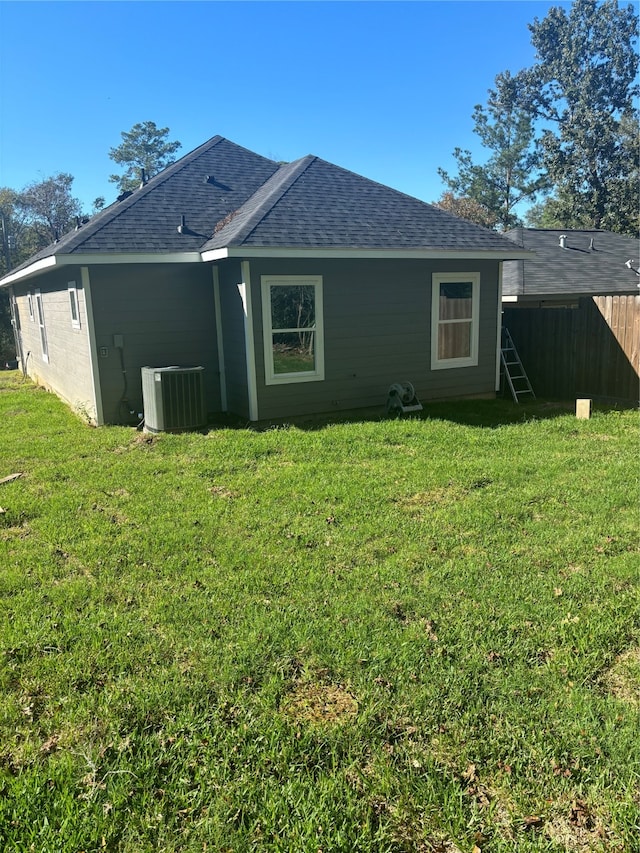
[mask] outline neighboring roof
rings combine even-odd
[[[217,135],[161,172],[133,193],[96,214],[89,221],[36,254],[0,281],[3,285],[59,263],[86,263],[100,256],[100,263],[127,260],[208,260],[233,254],[254,255],[263,250],[301,252],[347,252],[355,255],[416,252],[436,256],[480,256],[503,258],[524,256],[510,240],[407,195],[310,155],[292,163],[281,165],[241,147]]]
[[[640,278],[635,271],[640,265],[640,241],[636,238],[600,230],[543,229],[517,228],[505,235],[522,248],[532,250],[536,254],[525,260],[506,261],[503,268],[503,297],[528,297],[540,299],[567,295],[573,297],[614,293],[638,293]],[[563,234],[566,239],[562,248],[560,239]],[[628,260],[632,262],[631,267],[626,266]]]

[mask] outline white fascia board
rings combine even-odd
[[[201,257],[203,262],[207,262],[221,260],[230,257],[228,248],[223,248],[221,249],[209,250],[201,253]]]
[[[99,264],[141,264],[164,263],[202,263],[201,253],[197,252],[152,253],[100,253],[66,254],[52,255],[35,262],[29,266],[4,277],[0,283],[0,287],[4,287],[15,282],[27,279],[54,267],[72,266],[87,266]]]
[[[160,252],[138,253],[97,253],[71,254],[58,256],[58,264],[65,265],[125,264],[182,263],[201,263],[201,253],[197,252],[170,252],[164,253]]]
[[[57,261],[55,256],[49,256],[31,264],[30,266],[6,275],[0,283],[0,287],[4,287],[15,282],[32,277],[56,265]]]
[[[227,247],[206,251],[201,254],[202,260],[206,262],[235,257],[244,259],[255,258],[317,258],[354,259],[428,259],[457,260],[461,259],[478,260],[519,260],[534,257],[534,253],[520,250],[511,252],[491,251],[462,251],[419,249],[375,249],[337,248],[243,247]]]

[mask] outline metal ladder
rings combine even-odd
[[[515,402],[519,404],[520,398],[524,395],[531,395],[532,399],[535,399],[535,394],[523,366],[508,329],[504,326],[502,329],[501,352],[501,362],[505,378]]]

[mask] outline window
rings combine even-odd
[[[478,364],[479,294],[480,286],[480,273],[437,273],[432,275],[432,349],[431,368],[436,369],[473,366]]]
[[[322,276],[262,276],[262,304],[266,384],[280,384],[324,379]]]
[[[28,292],[27,296],[28,306],[29,319],[33,322],[35,318],[34,317],[33,296],[31,292]]]
[[[48,346],[44,318],[42,296],[40,290],[36,290],[35,293],[37,316],[40,332],[42,356],[43,360],[48,363],[49,359],[48,350]]]
[[[71,321],[72,327],[76,329],[80,329],[80,318],[76,282],[72,281],[68,283],[68,291],[70,307]]]

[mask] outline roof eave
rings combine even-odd
[[[534,252],[524,250],[506,251],[475,249],[456,250],[446,249],[409,248],[404,249],[384,248],[377,249],[350,247],[260,247],[227,246],[201,252],[202,260],[206,262],[232,258],[307,258],[366,259],[452,259],[496,260],[501,261],[527,259],[535,256]]]
[[[7,274],[0,281],[0,287],[8,286],[18,281],[27,279],[37,275],[57,265],[57,259],[55,254],[47,257],[40,259],[26,267]]]
[[[100,264],[140,264],[163,263],[202,263],[202,255],[197,251],[190,252],[141,252],[117,253],[99,252],[71,253],[52,255],[39,260],[28,266],[10,273],[0,280],[0,287],[8,286],[19,281],[24,281],[56,267],[72,266],[86,266]]]

